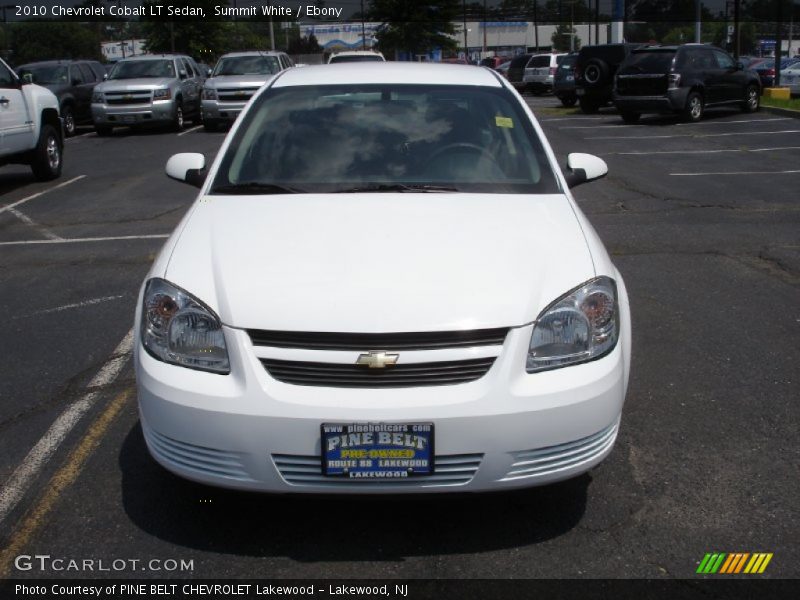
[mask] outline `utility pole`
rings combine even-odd
[[[740,53],[740,8],[741,0],[734,0],[734,57],[738,60]]]
[[[774,69],[775,73],[773,87],[780,87],[780,71],[782,47],[783,6],[783,0],[778,0],[776,33],[775,56],[775,62]]]
[[[595,0],[595,43],[598,44],[600,43],[599,38],[599,0]]]
[[[365,35],[365,23],[364,6],[364,2],[365,1],[361,0],[361,9],[360,13],[361,21],[361,25],[362,33],[361,31],[362,43],[362,50],[366,50]]]
[[[701,0],[695,0],[695,43],[701,43],[701,8],[702,4]]]
[[[463,25],[464,47],[464,54],[465,60],[469,61],[468,56],[467,21],[466,12],[466,0],[462,0],[462,9]]]
[[[537,51],[539,47],[538,24],[538,17],[537,13],[538,5],[538,0],[534,0],[533,9],[534,28],[535,38],[535,44]]]
[[[484,56],[487,51],[487,0],[484,0],[483,7],[483,46],[482,50]]]

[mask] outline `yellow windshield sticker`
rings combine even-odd
[[[513,128],[514,124],[512,119],[507,117],[497,116],[495,118],[496,126],[500,127],[509,128]]]

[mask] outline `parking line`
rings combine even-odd
[[[31,218],[15,208],[10,208],[8,212],[12,214],[29,226],[37,231],[48,239],[56,241],[64,239],[48,229],[32,220]]]
[[[86,394],[63,411],[16,469],[0,490],[0,524],[18,504],[54,453],[79,421],[89,411],[100,396],[102,388],[109,385],[118,377],[128,360],[133,344],[133,330],[130,329],[106,362],[88,384]]]
[[[110,296],[91,299],[77,303],[73,303],[60,306],[53,308],[41,310],[17,316],[11,317],[11,320],[15,320],[24,318],[60,312],[75,308],[81,308],[119,299],[124,297],[124,295],[116,295],[114,296]]]
[[[675,123],[675,125],[685,126],[688,125],[694,126],[709,125],[736,124],[747,123],[756,123],[787,120],[792,119],[789,117],[783,117],[779,118],[760,119],[750,120],[720,121],[705,121],[698,123]],[[647,124],[627,124],[617,123],[619,124],[579,126],[567,126],[557,127],[560,129],[586,129],[609,128],[638,127],[647,126]]]
[[[170,234],[154,234],[150,235],[113,236],[105,237],[79,238],[69,238],[38,240],[28,240],[0,242],[0,246],[28,245],[49,244],[60,244],[79,243],[94,242],[115,241],[130,240],[153,239],[163,239],[168,238]]]
[[[61,183],[53,187],[33,194],[10,204],[0,207],[0,213],[10,210],[22,204],[54,190],[64,187],[73,183],[86,177],[86,175],[80,175],[67,181]]]
[[[29,544],[33,536],[43,524],[63,492],[76,481],[95,448],[105,435],[133,393],[133,388],[127,388],[114,398],[92,424],[78,445],[69,456],[65,463],[53,476],[46,487],[43,495],[10,538],[10,542],[0,555],[0,580],[7,578],[11,571],[12,560]]]
[[[760,135],[767,134],[771,135],[789,133],[800,133],[800,130],[782,130],[778,131],[737,132],[710,134],[687,134],[643,136],[602,136],[586,137],[582,139],[591,140],[606,140],[639,139],[657,139],[694,137],[698,138],[717,137],[722,137],[744,135]]]
[[[765,152],[772,151],[795,150],[800,149],[800,146],[791,146],[789,147],[757,148],[751,149],[725,149],[703,150],[685,150],[663,151],[642,151],[620,152],[604,153],[601,155],[647,155],[670,154],[698,154],[715,153],[738,152]]]
[[[747,171],[725,172],[712,172],[690,173],[668,173],[672,176],[706,176],[737,175],[766,175],[789,174],[800,173],[800,170],[783,170],[781,171]]]
[[[182,136],[197,130],[204,126],[202,125],[198,125],[183,131],[177,134],[178,137]]]
[[[676,123],[676,125],[682,126],[705,125],[728,124],[753,123],[790,120],[794,117],[773,117],[775,118],[754,119],[717,121],[713,120],[703,121],[696,123]]]
[[[583,115],[579,116],[569,117],[564,117],[544,119],[537,119],[541,122],[548,122],[570,120],[597,120],[604,119],[613,118],[613,115],[599,116],[590,116]]]

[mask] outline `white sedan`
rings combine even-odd
[[[135,361],[141,422],[147,445],[156,461],[181,477],[224,487],[275,492],[336,493],[391,493],[501,490],[549,483],[585,473],[610,454],[618,432],[630,371],[631,329],[628,299],[622,278],[568,188],[607,174],[604,161],[588,154],[569,154],[563,172],[533,114],[511,85],[491,69],[439,64],[365,63],[289,69],[272,78],[248,104],[207,172],[203,154],[177,154],[168,161],[167,175],[201,187],[199,196],[156,259],[142,287],[136,318]]]
[[[781,85],[790,88],[791,95],[800,95],[800,62],[798,62],[785,69],[781,70]]]

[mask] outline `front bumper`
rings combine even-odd
[[[627,96],[614,93],[614,104],[620,110],[635,112],[673,112],[683,110],[686,105],[686,100],[689,92],[688,88],[669,89],[666,94],[653,96]]]
[[[244,108],[247,102],[222,102],[215,100],[202,100],[201,107],[203,115],[203,119],[207,122],[235,121]]]
[[[232,370],[227,377],[168,365],[153,358],[137,343],[135,355],[140,415],[147,446],[155,460],[174,473],[191,480],[223,487],[283,493],[386,493],[465,492],[499,490],[540,485],[577,476],[601,462],[611,450],[617,435],[627,380],[629,336],[623,336],[609,356],[585,364],[529,375],[524,368],[532,326],[511,329],[496,361],[486,375],[472,383],[409,388],[358,389],[293,385],[274,380],[262,365],[247,333],[238,329],[225,328]],[[320,424],[324,422],[433,422],[435,427],[435,473],[430,476],[378,482],[324,477],[321,473]]]
[[[164,123],[171,122],[175,117],[175,104],[171,99],[162,101],[154,101],[148,104],[122,105],[114,105],[93,103],[91,107],[93,124],[97,126],[110,126],[141,125],[151,123]]]

